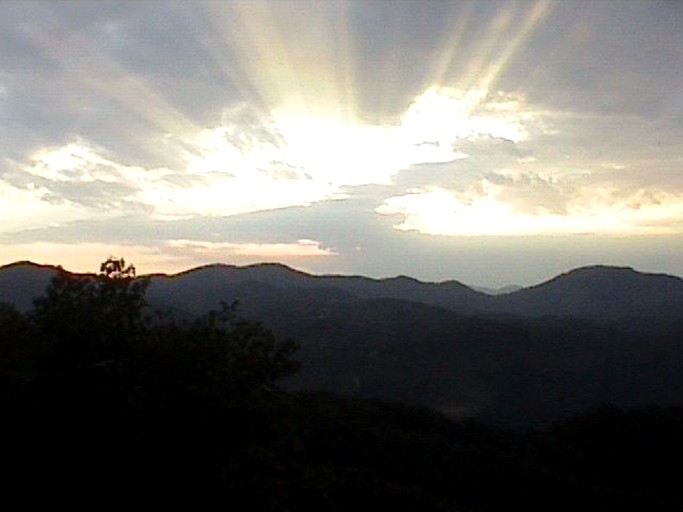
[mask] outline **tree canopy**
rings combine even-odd
[[[78,275],[59,269],[42,297],[36,300],[32,310],[24,314],[7,305],[0,306],[0,405],[6,416],[3,426],[7,439],[15,439],[6,449],[7,461],[14,461],[16,473],[32,460],[40,460],[39,467],[30,469],[43,483],[82,480],[79,484],[112,490],[123,479],[142,479],[147,493],[160,486],[208,486],[219,477],[212,468],[226,464],[223,458],[236,456],[233,452],[207,448],[217,438],[208,432],[224,429],[226,436],[239,427],[243,436],[222,444],[237,449],[241,444],[250,445],[245,423],[278,392],[278,381],[298,370],[298,364],[292,357],[298,347],[290,340],[280,341],[260,324],[241,319],[234,304],[223,303],[206,316],[180,321],[167,312],[152,311],[144,298],[149,284],[121,259],[109,258],[102,266],[99,274]],[[132,468],[127,459],[138,461]]]

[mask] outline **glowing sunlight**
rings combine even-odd
[[[242,258],[308,258],[335,262],[319,268],[380,271],[389,246],[398,252],[390,258],[398,270],[434,250],[447,254],[467,237],[503,237],[508,245],[521,236],[570,238],[577,234],[635,236],[683,233],[683,179],[680,172],[682,137],[680,122],[680,23],[667,2],[577,2],[581,10],[561,1],[355,1],[337,0],[229,1],[102,3],[87,0],[78,3],[0,2],[2,72],[0,76],[0,206],[5,216],[0,231],[3,263],[21,248],[37,256],[61,239],[90,251],[113,240],[133,249],[140,264],[149,261],[166,269],[202,261]],[[439,267],[428,272],[447,275],[450,270]]]

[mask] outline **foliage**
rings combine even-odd
[[[31,380],[36,372],[36,368],[33,361],[25,357],[26,348],[30,326],[26,318],[12,306],[5,304],[0,304],[0,397],[5,400],[12,399],[25,384]]]
[[[79,485],[109,491],[130,478],[127,485],[153,493],[166,486],[192,487],[217,485],[215,468],[236,457],[253,433],[248,420],[267,408],[268,398],[278,391],[278,381],[299,369],[292,357],[298,347],[290,339],[282,342],[261,325],[241,319],[234,304],[223,303],[218,310],[191,321],[178,321],[170,314],[151,311],[144,297],[149,285],[148,279],[136,277],[132,266],[126,266],[123,259],[108,258],[98,275],[74,275],[60,268],[43,296],[35,301],[33,310],[24,314],[9,306],[0,306],[0,406],[5,413],[3,440],[15,440],[3,446],[7,461],[16,465],[15,473],[21,476],[23,468],[44,484],[80,479]],[[221,450],[214,445],[217,430],[241,430],[243,434],[237,443],[223,441]],[[27,469],[30,460],[40,460],[39,468]]]
[[[151,312],[144,299],[148,284],[143,278],[104,270],[100,275],[78,276],[61,271],[28,315],[0,304],[0,405],[3,415],[0,449],[9,476],[3,481],[6,500],[15,490],[28,508],[35,499],[46,496],[52,506],[63,500],[73,510],[120,508],[134,503],[157,508],[170,505],[200,510],[229,507],[238,501],[250,510],[281,511],[378,509],[436,511],[482,511],[521,507],[527,510],[678,510],[683,506],[675,473],[668,469],[683,457],[683,410],[674,408],[626,411],[605,407],[565,422],[546,432],[513,433],[471,422],[454,422],[436,413],[402,405],[337,397],[331,394],[284,393],[277,385],[298,369],[293,341],[280,341],[262,325],[242,319],[235,304],[222,303],[217,311],[190,321],[181,321],[168,314]]]
[[[298,348],[292,340],[278,341],[272,333],[260,324],[241,319],[236,311],[236,306],[223,303],[220,309],[189,322],[178,322],[171,317],[157,316],[129,362],[128,378],[134,382],[137,399],[140,392],[156,395],[156,406],[165,407],[168,402],[177,405],[180,399],[217,408],[231,407],[276,391],[280,380],[296,372],[300,364],[291,358]]]
[[[256,323],[245,321],[238,316],[235,304],[222,303],[221,308],[190,322],[178,322],[169,314],[149,312],[145,298],[149,282],[143,278],[137,278],[123,260],[110,258],[102,265],[100,275],[74,275],[60,269],[43,297],[39,298],[29,316],[43,365],[43,378],[69,377],[88,378],[96,374],[106,374],[119,380],[115,385],[127,392],[148,393],[163,381],[186,393],[190,390],[198,394],[246,396],[254,392],[273,390],[279,380],[296,371],[299,366],[291,358],[297,347],[292,341],[278,342],[272,333]]]
[[[145,317],[145,292],[149,283],[144,279],[113,278],[108,274],[94,275],[75,275],[59,269],[45,295],[35,301],[31,319],[46,352],[57,363],[67,365],[66,370],[112,364],[121,358],[123,347],[147,331]]]
[[[110,255],[107,260],[100,265],[100,274],[110,279],[131,279],[135,278],[136,274],[135,266],[131,265],[126,266],[124,258],[116,258]]]

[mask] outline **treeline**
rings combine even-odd
[[[0,405],[2,412],[1,459],[5,500],[20,498],[23,507],[46,502],[87,510],[147,506],[187,506],[194,510],[339,511],[354,510],[486,511],[521,506],[528,510],[674,510],[683,506],[675,468],[683,455],[683,409],[657,408],[623,411],[605,406],[541,432],[510,432],[473,422],[454,422],[433,412],[402,405],[342,398],[332,394],[286,393],[277,384],[298,370],[295,342],[277,339],[259,323],[243,320],[230,304],[192,321],[180,321],[163,312],[151,312],[145,301],[146,281],[109,261],[100,275],[84,276],[60,272],[30,312],[21,313],[9,306],[0,307]]]

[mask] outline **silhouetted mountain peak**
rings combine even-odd
[[[502,309],[510,313],[537,316],[574,316],[595,319],[611,320],[619,318],[638,318],[652,316],[657,317],[664,316],[671,317],[679,312],[683,304],[683,279],[670,275],[639,272],[630,267],[596,265],[578,268],[557,276],[543,283],[501,297],[499,303]]]
[[[4,271],[12,269],[29,269],[42,270],[40,269],[49,270],[55,270],[60,267],[52,265],[40,264],[27,260],[19,261],[0,266],[0,271]]]
[[[555,287],[569,288],[582,287],[601,288],[597,291],[604,293],[623,288],[630,292],[635,291],[632,286],[651,288],[655,289],[663,283],[679,284],[683,285],[683,280],[677,277],[666,274],[640,272],[630,267],[597,265],[577,268],[557,276],[550,280],[528,289],[537,289]],[[605,289],[604,286],[613,286],[614,290]]]
[[[617,278],[624,278],[628,276],[645,275],[645,273],[637,271],[631,267],[625,266],[591,265],[576,268],[561,274],[550,280],[573,278],[578,279],[594,279]]]
[[[231,277],[239,277],[242,279],[266,280],[288,278],[300,278],[313,277],[303,272],[292,268],[286,265],[278,263],[260,263],[241,266],[218,263],[214,263],[196,267],[174,274],[154,274],[157,276],[163,276],[169,278],[175,278],[191,276],[218,277],[218,278]]]
[[[14,304],[19,310],[28,310],[32,305],[34,299],[42,295],[50,281],[57,271],[59,267],[48,265],[43,265],[28,261],[20,261],[0,267],[0,303],[4,302]]]
[[[593,404],[612,400],[622,404],[666,403],[683,395],[681,375],[680,322],[683,305],[683,279],[662,274],[646,274],[627,267],[594,266],[577,268],[533,287],[504,295],[490,296],[473,290],[457,281],[425,282],[406,276],[379,279],[360,276],[311,275],[280,264],[266,263],[243,266],[212,264],[171,275],[146,276],[150,283],[146,298],[152,310],[167,311],[179,320],[189,320],[219,307],[221,302],[237,302],[240,316],[262,322],[279,337],[295,339],[302,346],[297,355],[303,371],[287,384],[293,388],[332,391],[353,396],[388,399],[432,408],[456,417],[480,417],[506,424],[544,423]],[[26,312],[46,288],[58,267],[19,262],[0,268],[0,303],[7,300]]]
[[[526,316],[569,316],[601,320],[652,317],[677,318],[683,308],[683,280],[675,276],[640,272],[630,267],[595,265],[576,268],[537,285],[501,295],[488,295],[454,280],[439,282],[426,282],[404,275],[386,278],[374,278],[355,275],[313,275],[279,263],[261,263],[242,266],[217,263],[198,267],[175,274],[154,274],[146,276],[151,279],[150,300],[175,308],[196,313],[217,307],[221,301],[234,301],[273,304],[301,299],[321,301],[385,298],[434,305],[464,313],[508,314]],[[28,308],[36,297],[42,295],[51,277],[59,267],[21,261],[0,267],[0,300],[14,303],[21,308]]]

